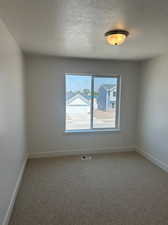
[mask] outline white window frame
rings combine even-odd
[[[64,133],[84,133],[105,132],[109,132],[120,131],[120,110],[121,92],[121,76],[119,75],[99,75],[91,74],[83,73],[85,74],[77,73],[65,73],[64,76]],[[91,76],[91,94],[92,92],[91,99],[91,115],[90,117],[91,121],[90,125],[90,129],[80,129],[66,130],[66,77],[67,75],[86,76]],[[97,78],[95,77],[102,78],[117,78],[117,82],[116,99],[116,110],[115,127],[113,128],[94,128],[93,125],[93,101],[94,83],[94,78]]]

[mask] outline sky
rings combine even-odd
[[[78,91],[82,91],[84,89],[91,89],[91,76],[81,76],[73,75],[66,75],[66,92],[71,91],[75,92]],[[116,78],[111,78],[113,77],[107,78],[96,78],[98,77],[94,78],[94,87],[97,92],[99,88],[99,87],[104,84],[116,84],[117,80]]]

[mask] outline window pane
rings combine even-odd
[[[84,76],[78,75],[80,76],[74,75],[67,75],[65,76],[66,80],[66,130],[75,130],[86,129],[90,129],[90,120],[91,104],[91,76]]]
[[[94,95],[93,114],[93,128],[115,128],[116,126],[116,111],[117,91],[117,78],[97,77],[95,77],[94,80]]]

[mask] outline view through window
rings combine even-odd
[[[65,75],[65,79],[66,85],[65,84],[66,91],[65,89],[66,94],[65,99],[66,97],[66,106],[65,113],[66,111],[65,126],[65,130],[84,130],[111,129],[118,128],[118,119],[119,85],[119,76],[108,77],[106,76],[84,75],[77,75],[69,74]]]

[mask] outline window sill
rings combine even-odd
[[[120,128],[115,128],[113,129],[95,129],[81,130],[64,130],[64,133],[67,134],[72,134],[75,133],[73,134],[80,133],[78,134],[89,133],[107,133],[120,132]]]

